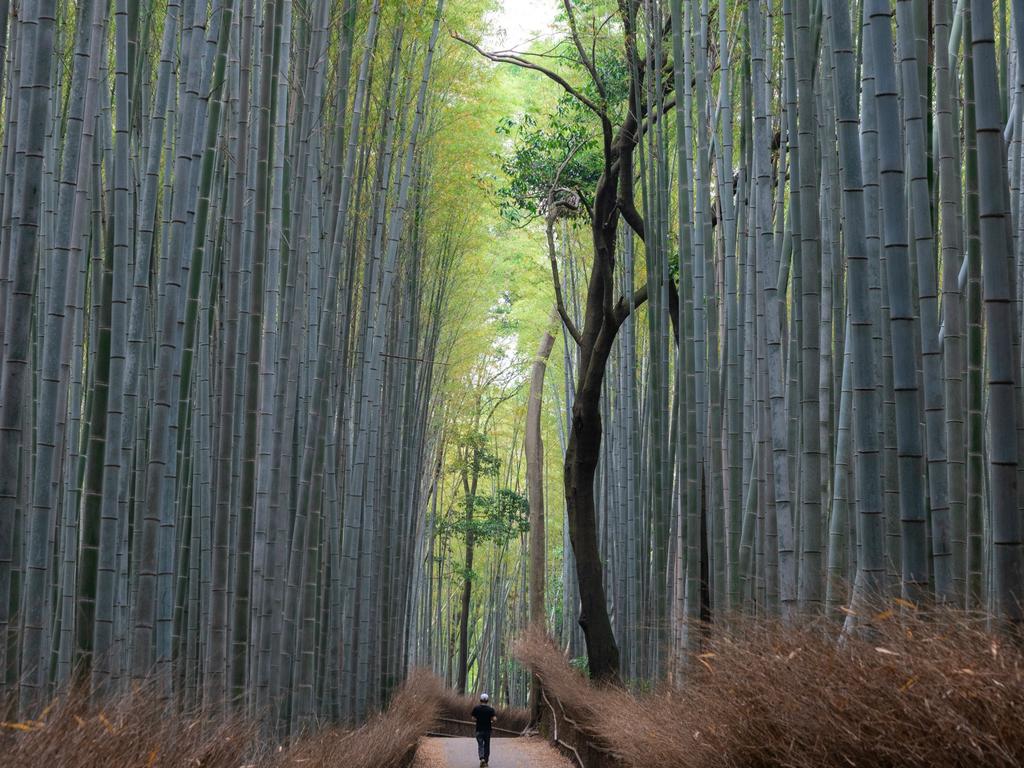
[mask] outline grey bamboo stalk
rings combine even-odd
[[[48,273],[51,277],[46,324],[43,340],[39,390],[40,407],[36,421],[36,464],[34,469],[33,514],[45,519],[53,516],[60,463],[58,439],[58,421],[63,419],[63,411],[58,404],[63,399],[57,389],[63,389],[60,369],[70,364],[64,354],[70,354],[70,330],[65,319],[66,308],[75,307],[78,264],[83,257],[80,245],[89,203],[90,177],[94,161],[92,145],[97,117],[97,98],[101,48],[95,40],[103,35],[102,24],[106,14],[94,13],[90,4],[83,4],[79,9],[78,27],[72,88],[78,95],[68,103],[68,126],[59,183],[59,197],[52,266]]]
[[[799,594],[801,607],[812,612],[818,610],[823,598],[821,508],[821,450],[819,425],[819,371],[821,363],[819,338],[821,275],[820,232],[817,189],[818,173],[814,150],[816,127],[812,74],[815,52],[812,48],[810,0],[792,0],[795,4],[794,13],[787,17],[794,26],[798,101],[798,132],[800,149],[797,166],[800,190],[801,316],[802,321],[800,410],[801,432],[800,499],[801,537]]]
[[[902,567],[903,592],[906,599],[916,601],[922,598],[928,582],[925,495],[923,485],[923,462],[915,352],[916,327],[910,278],[902,142],[880,141],[878,145],[881,189],[883,240],[889,292],[894,384],[896,395],[897,441],[899,463]],[[891,8],[882,0],[866,0],[865,8],[875,77],[875,97],[880,135],[900,136],[900,120],[891,24]]]
[[[11,265],[2,376],[3,400],[0,405],[0,568],[0,601],[8,604],[15,518],[19,495],[19,464],[24,446],[25,427],[23,401],[26,394],[35,270],[41,215],[40,196],[44,146],[50,99],[56,5],[53,0],[42,0],[24,9],[18,24],[23,44],[21,52],[23,79],[19,87],[19,130],[15,161],[16,196],[12,218],[18,222],[12,230]],[[30,712],[37,702],[43,681],[42,655],[45,570],[48,520],[29,515],[25,526],[27,537],[24,625],[19,706],[22,712]],[[0,634],[8,631],[5,620],[0,626]]]
[[[245,688],[251,619],[249,610],[251,589],[253,517],[256,489],[256,460],[261,348],[263,341],[263,314],[265,271],[268,246],[268,211],[270,200],[273,106],[276,93],[279,70],[275,63],[280,51],[283,4],[275,0],[267,0],[264,6],[263,37],[261,46],[260,93],[258,108],[256,186],[253,259],[244,390],[245,398],[240,508],[234,549],[235,565],[234,573],[232,633],[230,639],[232,656],[230,694],[233,700],[241,700]]]
[[[742,413],[739,401],[741,396],[737,317],[735,204],[733,186],[733,126],[730,84],[731,79],[728,32],[728,8],[726,0],[718,0],[719,26],[719,46],[721,67],[719,102],[721,106],[720,122],[721,142],[718,183],[724,222],[723,245],[724,249],[725,333],[726,378],[727,468],[726,472],[728,492],[727,559],[730,565],[728,573],[729,605],[735,609],[739,601],[740,572],[737,563],[741,530],[742,506]]]
[[[783,312],[775,278],[771,269],[763,269],[763,275],[766,311],[765,315],[772,453],[773,457],[774,497],[778,527],[779,597],[783,620],[793,619],[797,598],[797,563],[795,549],[795,532],[791,500],[787,429],[785,407],[785,388],[781,333]],[[751,5],[751,55],[754,108],[753,169],[757,234],[755,260],[768,266],[775,263],[773,235],[771,224],[771,179],[766,149],[770,141],[768,130],[767,77],[764,67],[765,22],[759,3]]]
[[[230,234],[231,247],[226,270],[226,283],[224,311],[224,356],[230,363],[224,367],[220,382],[220,403],[216,441],[216,458],[213,536],[211,559],[211,597],[207,668],[210,677],[208,693],[217,698],[224,696],[228,623],[227,609],[228,571],[228,523],[231,500],[232,448],[234,444],[232,433],[235,411],[236,359],[239,334],[240,277],[243,242],[243,209],[248,178],[249,104],[253,28],[253,2],[242,5],[238,84],[236,165],[235,169]]]
[[[191,355],[196,326],[198,293],[201,280],[210,189],[212,185],[215,145],[218,133],[227,46],[230,35],[233,5],[226,2],[221,12],[219,40],[213,66],[212,81],[215,85],[210,95],[204,137],[202,141],[203,153],[197,196],[196,220],[193,224],[193,242],[188,290],[182,293],[178,275],[167,275],[167,288],[160,311],[160,333],[156,372],[156,397],[149,427],[151,448],[147,470],[147,508],[145,514],[142,557],[144,562],[134,630],[132,673],[137,679],[146,676],[158,660],[163,662],[162,651],[158,651],[157,623],[163,613],[157,588],[159,563],[171,543],[161,531],[167,527],[169,500],[165,491],[165,474],[168,463],[173,461],[172,422],[180,415],[172,388],[174,381],[181,381],[180,388],[186,389],[190,381]],[[184,251],[186,196],[183,189],[174,199],[174,221],[179,224],[172,229],[171,254]],[[176,345],[179,301],[186,303],[184,336],[180,356]],[[188,183],[188,173],[183,173],[184,178],[175,178],[175,185]]]
[[[931,533],[932,565],[935,581],[935,596],[940,602],[950,601],[953,596],[952,573],[952,554],[945,435],[944,431],[945,403],[938,329],[938,289],[933,241],[928,163],[916,50],[912,0],[897,0],[899,58],[901,62],[904,125],[906,133],[907,165],[911,195],[911,209],[914,253],[918,270],[919,323],[922,357]]]
[[[872,346],[874,318],[870,298],[868,242],[866,237],[865,204],[856,80],[856,61],[849,10],[845,4],[829,0],[825,4],[825,11],[829,21],[833,62],[836,72],[836,115],[843,197],[844,242],[847,263],[851,384],[854,394],[853,429],[857,460],[855,473],[859,562],[856,598],[872,600],[885,595],[884,526],[881,494],[878,414],[879,410],[877,370]]]
[[[107,436],[104,447],[104,465],[93,643],[93,686],[103,692],[109,680],[114,628],[115,580],[118,549],[117,534],[122,515],[118,502],[125,406],[125,360],[127,352],[127,310],[129,269],[135,257],[130,229],[129,100],[129,35],[128,3],[119,0],[115,12],[115,105],[113,187],[113,221],[111,307],[111,340],[107,426]]]
[[[947,463],[952,556],[952,590],[961,606],[966,592],[966,450],[964,382],[966,366],[964,347],[964,319],[963,298],[959,283],[962,248],[960,159],[955,146],[957,136],[954,130],[952,67],[954,63],[948,53],[950,33],[950,4],[944,0],[935,0],[933,8],[935,40],[935,130],[938,152],[939,209],[942,265],[942,325],[943,369],[945,385]]]
[[[1003,618],[1017,625],[1024,617],[1021,600],[1024,575],[1021,548],[1021,529],[1018,511],[1018,491],[1016,482],[1018,459],[1016,408],[1016,378],[1020,372],[1014,361],[1013,331],[997,331],[1015,328],[1015,285],[1011,278],[1010,261],[1012,254],[1005,224],[1005,204],[1008,194],[1003,158],[1001,114],[996,92],[997,80],[992,2],[971,0],[971,44],[976,95],[975,106],[979,185],[978,195],[986,332],[987,386],[989,398],[987,421],[989,435],[988,456],[993,554],[993,584],[997,609]]]
[[[975,124],[976,107],[973,50],[971,43],[972,15],[969,1],[961,4],[965,53],[963,78],[964,82],[964,229],[967,270],[967,342],[968,350],[967,373],[968,462],[967,469],[967,608],[980,609],[986,606],[983,581],[985,566],[983,531],[985,470],[984,465],[984,394],[983,367],[984,345],[982,323],[983,312],[982,295],[982,255],[980,241],[979,192],[979,170]]]

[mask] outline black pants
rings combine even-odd
[[[489,761],[490,747],[491,733],[478,731],[476,734],[476,739],[478,747],[478,755],[480,760],[485,761]]]

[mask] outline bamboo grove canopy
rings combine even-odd
[[[3,237],[3,428],[0,449],[0,665],[27,713],[73,676],[104,692],[131,681],[153,680],[157,695],[238,702],[293,727],[318,716],[362,718],[405,673],[410,590],[426,463],[434,450],[428,421],[436,396],[436,367],[417,363],[438,353],[460,244],[458,210],[444,210],[433,190],[431,130],[444,116],[434,69],[442,5],[239,2],[44,2],[2,3],[7,224]]]
[[[432,667],[461,689],[484,686],[521,705],[527,677],[508,662],[512,637],[541,620],[599,677],[649,681],[686,674],[688,654],[701,648],[699,625],[745,614],[793,622],[823,614],[852,632],[886,601],[987,612],[1001,625],[1024,620],[1024,373],[1020,345],[1024,322],[1024,0],[552,0],[552,25],[540,39],[506,50],[483,0],[0,0],[0,676],[24,717],[72,682],[103,696],[143,682],[170,702],[231,707],[259,716],[280,737],[320,720],[362,721],[418,663]]]

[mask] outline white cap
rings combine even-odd
[[[489,695],[486,693],[482,693],[480,696],[480,701],[485,703],[489,701]]]

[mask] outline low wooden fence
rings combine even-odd
[[[621,764],[610,752],[595,742],[557,699],[546,691],[542,681],[541,690],[541,700],[543,704],[541,711],[540,732],[546,738],[572,761],[579,768],[622,768]]]
[[[471,720],[465,720],[446,717],[441,717],[435,730],[431,731],[426,735],[442,737],[473,737],[475,733],[475,722]],[[516,737],[524,735],[522,731],[511,730],[495,726],[491,729],[497,735]]]

